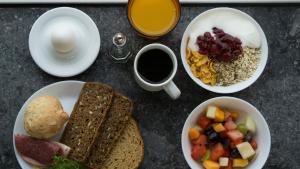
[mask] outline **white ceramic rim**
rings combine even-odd
[[[29,36],[28,45],[29,43],[29,50],[32,57],[34,61],[42,70],[51,75],[59,77],[71,77],[80,74],[89,68],[95,61],[100,51],[101,41],[100,34],[97,26],[93,20],[87,14],[80,10],[75,8],[67,7],[59,7],[50,10],[44,13],[36,20],[32,26]],[[34,29],[37,27],[37,26],[44,18],[49,17],[57,12],[61,12],[59,11],[65,12],[76,13],[81,15],[86,19],[84,20],[90,24],[90,29],[95,33],[94,38],[95,36],[98,42],[99,40],[99,44],[95,50],[96,52],[93,53],[94,57],[87,63],[83,69],[76,70],[72,72],[70,72],[67,74],[62,74],[54,72],[45,68],[39,63],[38,58],[37,58],[35,53],[33,53],[33,43],[31,38],[33,37],[33,33],[38,31]]]
[[[160,87],[164,86],[170,82],[171,82],[175,75],[177,71],[178,65],[177,59],[176,56],[172,50],[168,47],[162,44],[158,43],[153,43],[148,45],[147,45],[140,49],[135,58],[134,63],[134,72],[137,77],[140,81],[148,86],[153,87]],[[137,70],[137,62],[141,55],[142,54],[147,51],[151,50],[152,49],[158,49],[162,50],[168,54],[171,59],[173,63],[173,69],[171,75],[169,75],[168,79],[161,83],[156,84],[152,83],[150,83],[144,80],[139,74]]]
[[[264,32],[260,26],[251,16],[244,12],[237,9],[225,7],[220,7],[218,8],[214,8],[203,12],[194,18],[187,27],[182,37],[180,52],[181,52],[181,57],[182,63],[185,69],[185,70],[193,81],[204,89],[217,93],[225,94],[238,92],[245,89],[250,86],[260,77],[264,70],[266,66],[268,58],[268,45],[266,37]],[[219,10],[227,10],[239,13],[244,17],[245,17],[251,21],[257,28],[260,33],[261,37],[261,48],[262,50],[261,55],[261,59],[257,69],[252,76],[248,79],[239,83],[229,86],[212,86],[204,84],[201,80],[195,77],[194,77],[186,60],[186,53],[187,41],[189,34],[189,32],[195,22],[205,14],[218,11]]]
[[[14,131],[16,130],[16,122],[18,121],[17,119],[21,117],[20,112],[29,102],[41,92],[45,90],[47,90],[47,88],[50,88],[55,86],[59,86],[63,84],[65,85],[77,83],[79,84],[83,84],[86,82],[73,80],[68,80],[66,81],[62,81],[54,83],[48,85],[43,87],[32,94],[26,101],[22,106],[20,110],[19,111],[14,124],[12,139],[13,141],[13,145],[15,156],[21,168],[23,168],[23,166],[21,164],[21,159],[23,163],[24,161],[19,154],[17,155],[18,152],[17,151],[15,145],[15,141],[14,137],[15,135]]]
[[[258,169],[262,169],[267,160],[269,156],[271,148],[271,136],[270,132],[269,127],[265,119],[259,110],[254,106],[248,102],[242,99],[234,97],[224,96],[220,96],[222,97],[217,97],[209,99],[196,106],[188,116],[185,122],[182,130],[181,139],[181,148],[185,159],[189,166],[192,167],[192,165],[188,159],[187,158],[188,154],[184,150],[184,146],[183,144],[187,138],[186,138],[188,127],[188,122],[191,121],[192,115],[198,112],[197,110],[205,105],[210,102],[213,102],[220,99],[224,99],[237,100],[237,101],[245,103],[247,105],[257,112],[257,114],[263,123],[264,128],[265,126],[266,132],[269,134],[265,137],[269,139],[269,145],[266,149],[268,155],[267,156],[263,156],[261,157],[261,161],[264,161],[260,164],[260,168],[255,168]],[[201,114],[200,112],[199,114]]]

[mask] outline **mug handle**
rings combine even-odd
[[[179,89],[175,84],[173,81],[170,81],[169,83],[164,86],[163,87],[165,91],[171,98],[175,100],[176,99],[181,95],[181,91]]]

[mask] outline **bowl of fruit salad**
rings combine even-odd
[[[183,154],[189,166],[193,169],[232,169],[236,168],[253,169],[261,169],[264,165],[269,155],[271,144],[271,138],[268,125],[260,112],[251,104],[243,100],[232,97],[216,97],[202,103],[191,112],[186,121],[183,128],[181,141]]]
[[[266,65],[268,57],[268,46],[266,37],[260,25],[249,15],[237,9],[222,7],[224,8],[216,8],[205,11],[193,19],[184,32],[181,43],[181,60],[186,71],[192,80],[201,87],[207,90],[218,93],[232,93],[240,91],[248,87],[256,81],[262,73]]]

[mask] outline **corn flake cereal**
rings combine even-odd
[[[213,62],[205,55],[203,55],[196,51],[193,51],[189,48],[187,48],[187,62],[189,65],[194,76],[200,79],[203,83],[213,85],[217,84],[216,83],[216,71],[214,68]]]

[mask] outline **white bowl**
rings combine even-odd
[[[257,130],[254,136],[257,142],[258,147],[256,151],[256,158],[251,161],[249,165],[243,169],[262,169],[268,157],[270,151],[271,145],[271,138],[269,128],[264,118],[258,110],[254,106],[247,102],[243,100],[237,98],[231,97],[217,97],[208,100],[202,103],[193,110],[188,117],[185,123],[183,128],[181,141],[183,154],[189,166],[193,169],[204,169],[202,164],[192,159],[191,152],[192,146],[188,137],[188,132],[189,128],[193,127],[196,125],[198,117],[204,112],[209,105],[213,105],[239,112],[240,116],[238,122],[243,122],[248,115],[253,118],[256,124]]]
[[[261,27],[260,26],[252,17],[245,13],[239,10],[231,8],[227,8],[221,7],[223,8],[216,8],[209,10],[206,11],[202,13],[192,20],[191,22],[186,29],[183,35],[181,43],[181,59],[184,67],[189,76],[193,79],[192,80],[200,86],[207,90],[217,93],[232,93],[240,91],[248,87],[256,81],[262,73],[266,65],[268,57],[268,46],[266,37]],[[235,13],[244,17],[254,24],[257,28],[260,34],[261,38],[261,57],[260,62],[257,69],[252,76],[248,79],[239,83],[228,86],[213,86],[205,84],[199,79],[195,77],[192,73],[188,64],[186,60],[186,49],[189,35],[193,25],[199,20],[200,20],[207,16],[220,11],[229,11]]]

